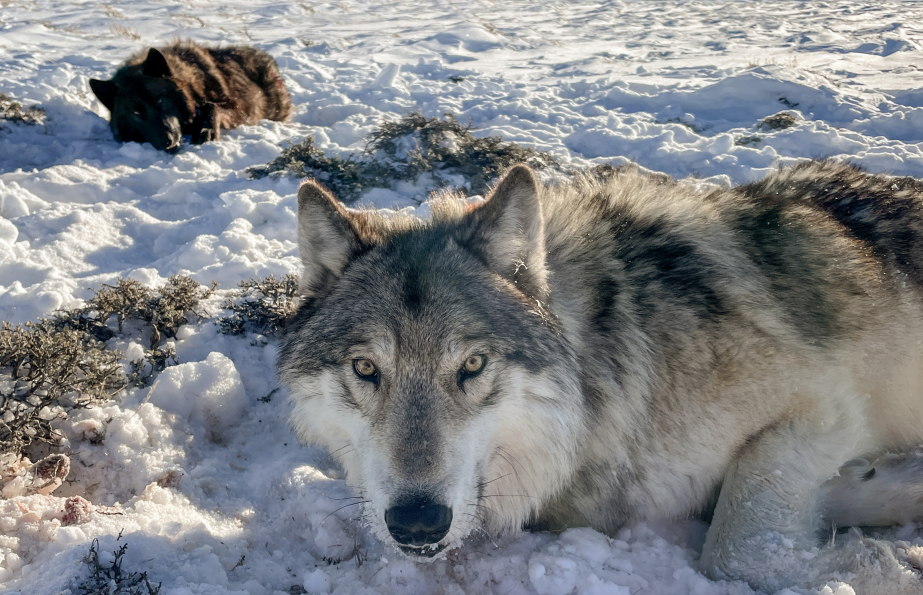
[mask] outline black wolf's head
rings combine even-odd
[[[486,202],[477,206],[449,198],[434,206],[432,222],[398,218],[386,219],[375,213],[348,211],[323,189],[310,181],[299,188],[299,245],[305,271],[301,283],[304,304],[286,332],[279,357],[280,375],[291,388],[294,406],[291,422],[302,439],[328,446],[367,499],[373,531],[411,556],[430,557],[459,542],[482,522],[495,529],[518,528],[564,485],[576,467],[575,454],[586,424],[580,405],[577,365],[548,307],[549,297],[540,188],[528,167],[513,167]]]
[[[194,115],[187,102],[187,98],[179,87],[163,54],[156,49],[151,48],[142,64],[122,68],[111,81],[91,79],[90,86],[95,95],[111,111],[110,126],[117,141],[125,142],[151,143],[155,148],[172,152],[178,150],[182,142],[182,125],[192,119]]]

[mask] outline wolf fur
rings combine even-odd
[[[162,48],[150,48],[132,56],[109,81],[90,79],[90,86],[96,96],[111,113],[110,124],[115,139],[124,142],[149,142],[159,150],[174,151],[179,150],[183,135],[190,135],[194,145],[220,139],[220,129],[232,129],[243,124],[254,124],[263,119],[284,121],[291,113],[291,100],[279,74],[275,60],[265,52],[251,47],[208,48],[191,42],[177,42]]]
[[[279,356],[280,375],[292,390],[291,423],[302,440],[326,445],[361,492],[374,533],[419,560],[453,547],[474,532],[589,526],[611,534],[629,522],[714,513],[699,566],[711,578],[741,579],[764,591],[847,578],[860,593],[923,593],[923,582],[890,544],[836,531],[842,525],[874,525],[923,520],[923,467],[912,451],[923,439],[923,187],[916,180],[873,175],[837,162],[813,162],[775,172],[762,181],[735,188],[701,191],[686,183],[664,182],[628,170],[603,181],[589,178],[543,188],[525,165],[512,168],[483,205],[446,196],[434,205],[431,222],[345,210],[324,188],[309,180],[298,191],[303,304],[286,330]]]

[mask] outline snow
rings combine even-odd
[[[241,0],[136,1],[118,4],[2,0],[0,7],[0,92],[47,109],[43,127],[0,122],[0,319],[15,323],[81,304],[92,288],[128,276],[153,287],[180,273],[229,289],[243,278],[299,272],[294,217],[298,180],[287,177],[250,180],[244,168],[270,162],[286,144],[311,135],[324,152],[343,155],[360,150],[377,122],[418,108],[429,118],[449,111],[487,133],[550,153],[566,166],[635,162],[653,170],[724,185],[758,179],[778,165],[815,157],[845,157],[874,171],[923,177],[922,2],[695,2],[422,0],[390,3]],[[752,592],[745,584],[709,581],[694,569],[707,526],[697,521],[629,526],[613,539],[587,529],[475,539],[445,559],[418,566],[366,533],[351,488],[321,449],[299,445],[286,425],[285,391],[276,390],[274,340],[222,336],[211,322],[201,321],[182,327],[174,342],[180,364],[165,371],[153,388],[133,389],[118,401],[74,413],[62,427],[72,462],[69,479],[49,496],[17,487],[0,504],[0,594],[50,594],[74,588],[88,570],[81,561],[95,537],[101,542],[101,562],[122,543],[130,544],[123,566],[163,583],[162,593],[282,595],[294,587],[310,593],[338,593],[742,594]],[[104,109],[89,91],[88,78],[108,78],[129,53],[179,37],[205,42],[253,44],[274,55],[297,108],[291,121],[238,128],[218,143],[187,147],[175,156],[111,139]],[[369,190],[361,202],[386,209],[418,208],[410,184],[407,188]],[[783,130],[757,130],[758,121],[781,110],[796,115],[796,125]],[[149,338],[129,333],[111,344],[137,358]],[[816,593],[852,594],[850,586],[834,582]],[[916,526],[899,529],[900,538],[920,543]],[[220,295],[206,306],[220,311]]]
[[[227,431],[244,415],[249,403],[238,372],[232,360],[219,352],[210,352],[203,362],[185,363],[167,368],[159,377],[156,392],[153,388],[147,401],[163,410],[177,415],[179,419],[194,426],[201,426],[218,435]]]

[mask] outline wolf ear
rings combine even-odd
[[[539,183],[531,169],[524,165],[518,165],[508,170],[485,204],[473,211],[468,225],[473,231],[467,243],[469,249],[481,253],[490,268],[511,281],[531,297],[540,298],[548,292],[545,262],[544,223],[539,196]]]
[[[339,202],[326,190],[312,180],[307,180],[301,185],[298,192],[298,236],[299,250],[304,269],[300,283],[300,292],[305,297],[317,297],[324,294],[336,283],[350,259],[360,252],[365,244],[353,224],[351,216]]]
[[[114,101],[117,90],[117,85],[111,81],[105,81],[94,79],[90,79],[89,82],[91,89],[95,95],[106,108],[111,112],[114,106]]]
[[[143,74],[147,76],[156,77],[162,77],[166,78],[172,76],[171,70],[163,54],[155,48],[150,48],[146,59],[143,66]]]

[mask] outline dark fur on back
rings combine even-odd
[[[110,126],[116,139],[125,142],[149,142],[159,150],[177,151],[182,141],[182,135],[190,135],[194,144],[220,139],[220,129],[232,129],[243,124],[254,124],[263,119],[283,121],[290,115],[292,104],[274,59],[263,51],[250,47],[209,48],[190,42],[177,42],[165,47],[145,50],[131,57],[108,82],[91,79],[90,84],[94,93],[111,112]]]
[[[823,161],[802,164],[745,187],[746,194],[765,201],[774,196],[781,196],[789,200],[812,205],[830,215],[844,227],[850,236],[872,250],[876,257],[893,267],[897,273],[905,273],[918,288],[923,288],[923,207],[919,198],[923,192],[923,182],[910,177],[894,178],[870,175],[857,168],[845,166],[833,161]]]

